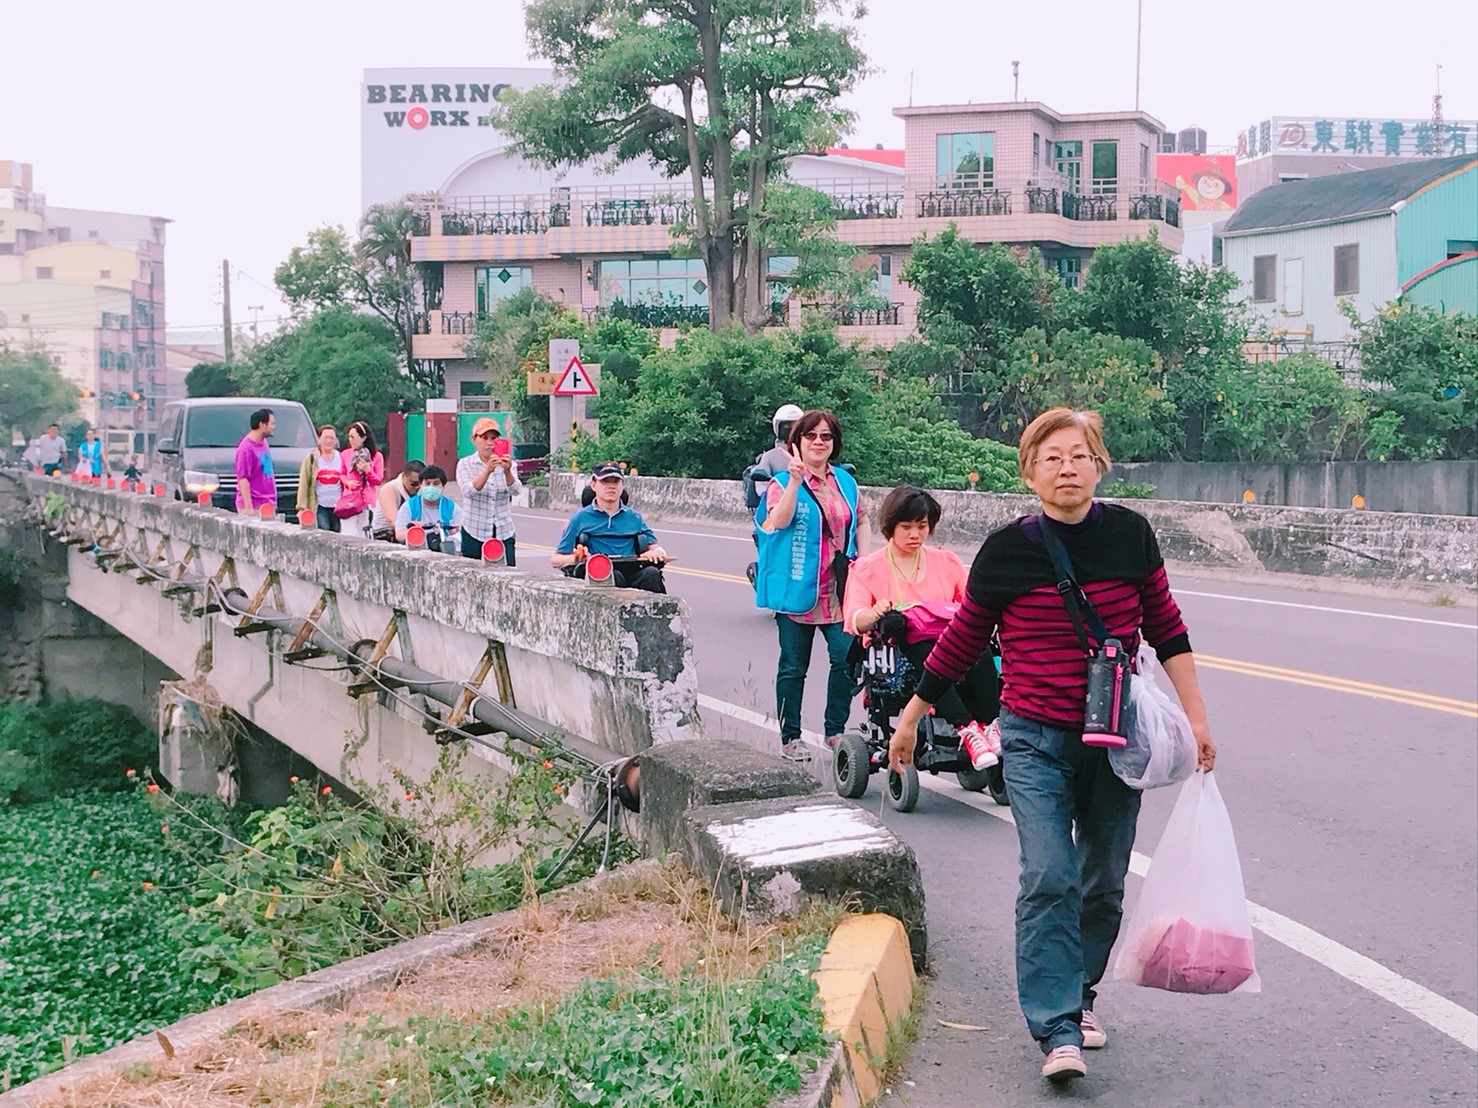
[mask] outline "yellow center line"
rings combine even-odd
[[[1198,666],[1253,677],[1280,681],[1328,691],[1368,697],[1465,717],[1478,719],[1478,701],[1465,700],[1345,678],[1254,662],[1196,653],[1194,657]],[[742,576],[669,564],[664,572],[736,584],[750,587],[747,578]],[[519,548],[553,553],[553,547],[519,542]]]

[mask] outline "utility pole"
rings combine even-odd
[[[1142,45],[1142,30],[1143,0],[1137,1],[1136,54],[1135,83],[1134,109],[1137,113],[1140,109],[1140,84]]]
[[[233,360],[232,325],[230,299],[230,278],[229,261],[223,259],[222,266],[223,298],[223,328],[224,362],[229,366]]]
[[[253,343],[257,340],[258,332],[259,312],[265,309],[265,305],[248,305],[247,310],[253,313],[252,330]]]

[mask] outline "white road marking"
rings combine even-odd
[[[1473,1051],[1478,1051],[1478,1015],[1322,934],[1272,910],[1248,900],[1249,912],[1253,926],[1265,935],[1387,1001]],[[1004,822],[1015,825],[1010,809],[999,807],[985,795],[968,792],[939,776],[920,774],[920,785]],[[768,715],[700,693],[699,705],[741,721],[772,730],[776,728],[774,715]],[[1130,871],[1143,878],[1147,872],[1152,858],[1136,851],[1131,856]],[[803,730],[802,739],[822,754],[830,755],[820,734]]]
[[[1461,629],[1471,632],[1478,628],[1474,624],[1440,620],[1319,605],[1196,591],[1172,586],[1172,593],[1177,596],[1191,596],[1326,612]]]

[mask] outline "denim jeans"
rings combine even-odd
[[[334,532],[341,532],[341,522],[332,508],[319,505],[316,510],[316,524],[318,529]]]
[[[1019,1002],[1030,1031],[1045,1053],[1062,1045],[1082,1046],[1081,1011],[1091,1009],[1121,923],[1124,884],[1133,845],[1141,796],[1115,776],[1103,748],[1082,745],[1080,733],[1030,721],[1002,708],[1000,715],[1004,773],[1020,844],[1021,877],[1016,909],[1016,954]]]
[[[781,724],[781,741],[786,744],[799,740],[801,733],[801,709],[805,680],[810,663],[815,630],[820,630],[825,640],[830,662],[824,720],[825,736],[840,735],[846,728],[853,688],[847,657],[854,640],[843,628],[842,623],[818,624],[801,623],[784,614],[776,614],[780,651],[776,682],[777,711]]]
[[[475,539],[464,528],[461,532],[461,554],[466,557],[476,559],[481,559],[484,540]],[[509,567],[516,567],[515,538],[511,536],[501,539],[505,552],[505,564]]]

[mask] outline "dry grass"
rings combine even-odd
[[[772,940],[780,931],[816,930],[835,920],[812,917],[779,928],[731,924],[695,877],[674,860],[661,864],[640,864],[522,909],[516,922],[494,934],[476,955],[437,963],[394,990],[365,994],[339,1012],[303,1012],[243,1025],[214,1043],[167,1057],[162,1047],[156,1062],[94,1078],[43,1103],[45,1108],[237,1108],[249,1105],[326,1105],[322,1084],[335,1071],[346,1036],[372,1018],[393,1023],[417,1015],[436,1015],[471,1023],[498,1022],[514,1009],[552,1005],[585,979],[636,973],[674,975],[686,966],[725,981],[749,976],[768,960]]]

